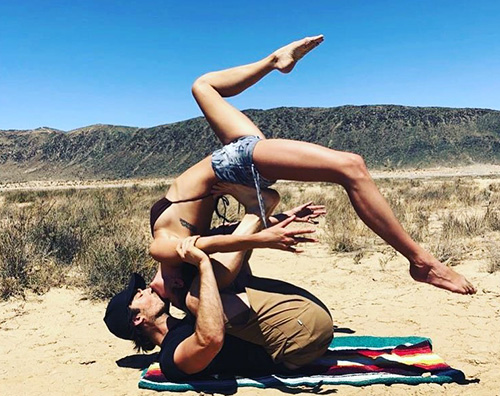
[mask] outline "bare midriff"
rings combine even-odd
[[[181,239],[193,235],[203,235],[207,233],[210,227],[215,201],[213,197],[209,195],[212,187],[218,181],[211,167],[211,155],[192,167],[176,178],[174,182],[166,194],[166,198],[173,203],[169,208],[165,210],[157,220],[154,226],[155,238],[160,237],[177,238]],[[176,202],[187,200],[187,202]]]

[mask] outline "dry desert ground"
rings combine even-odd
[[[467,385],[449,384],[443,385],[425,384],[416,386],[400,385],[385,386],[377,385],[358,388],[350,386],[324,386],[314,391],[319,394],[355,395],[500,395],[500,271],[488,272],[488,257],[481,246],[475,251],[471,250],[454,268],[468,278],[479,290],[474,296],[457,295],[415,282],[409,277],[406,260],[401,255],[390,255],[388,259],[382,259],[384,248],[367,249],[361,257],[354,252],[334,255],[326,244],[322,243],[307,247],[305,252],[299,255],[280,251],[263,250],[254,252],[251,262],[255,274],[284,280],[308,289],[325,302],[332,314],[336,326],[341,329],[350,329],[356,335],[395,336],[419,335],[431,338],[436,352],[452,367],[462,370],[470,381]],[[140,390],[137,386],[141,369],[149,364],[150,356],[136,355],[130,343],[113,337],[107,330],[102,320],[106,304],[88,299],[84,291],[69,287],[52,289],[44,295],[27,294],[25,299],[14,298],[0,303],[0,395],[151,395],[154,391]],[[261,390],[245,388],[238,391],[238,395],[308,394],[312,389],[290,390]],[[418,177],[436,177],[433,173],[426,176],[419,173]],[[498,246],[498,240],[489,242]]]

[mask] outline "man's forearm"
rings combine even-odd
[[[184,240],[177,246],[176,250],[183,259],[199,268],[199,275],[191,287],[191,292],[198,296],[198,313],[195,325],[195,332],[178,344],[174,352],[173,360],[178,369],[187,374],[198,373],[206,368],[220,351],[224,342],[224,318],[222,305],[211,263],[207,255],[200,250],[194,247],[195,238],[189,237]]]
[[[196,329],[195,333],[198,338],[200,345],[209,347],[212,346],[219,349],[222,345],[224,334],[224,318],[223,309],[218,288],[209,258],[208,257],[199,264],[199,297],[198,314],[196,322]]]

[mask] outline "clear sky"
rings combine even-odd
[[[232,101],[237,107],[266,109],[283,106],[330,107],[351,104],[397,104],[415,106],[473,107],[500,109],[500,0],[327,0],[321,1],[265,0],[240,1],[122,0],[0,0],[0,129],[27,129],[46,126],[67,130],[98,123],[147,127],[179,121],[201,115],[190,93],[190,86],[196,77],[206,72],[257,60],[290,41],[309,35],[324,34],[326,40],[288,75],[274,73]]]

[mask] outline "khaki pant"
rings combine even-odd
[[[263,346],[276,363],[282,363],[289,368],[296,368],[304,365],[323,355],[327,349],[333,337],[333,323],[326,307],[314,296],[305,290],[284,282],[250,276],[246,289],[251,308],[248,320],[245,324],[233,326],[227,329],[227,333],[259,345]]]

